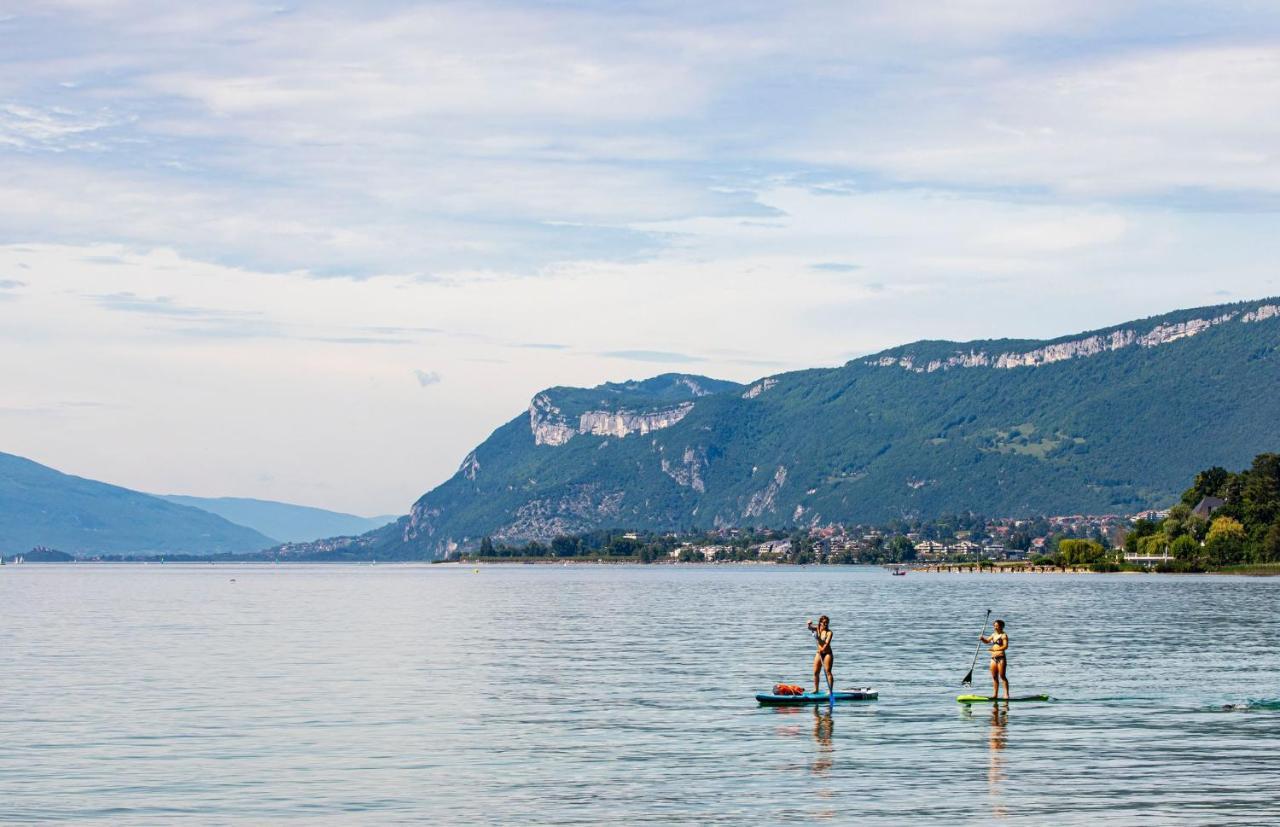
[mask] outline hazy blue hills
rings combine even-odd
[[[15,455],[0,453],[0,555],[24,554],[34,547],[43,546],[80,556],[96,554],[235,553],[257,551],[275,544],[271,537],[211,513],[113,485],[68,475]]]
[[[208,498],[179,495],[161,495],[161,499],[202,510],[220,516],[233,523],[250,528],[282,542],[300,542],[335,536],[362,534],[396,520],[397,516],[365,517],[317,508],[257,499],[228,497]]]
[[[553,388],[533,396],[529,409],[502,426],[467,456],[454,476],[424,495],[400,521],[354,540],[322,544],[327,553],[434,559],[490,536],[496,540],[541,539],[603,527],[666,529],[886,521],[893,518],[973,511],[993,515],[1129,512],[1172,503],[1197,471],[1208,466],[1243,467],[1256,453],[1280,447],[1280,299],[1184,310],[1055,340],[928,341],[901,346],[833,368],[779,374],[745,386],[677,374],[589,389]]]

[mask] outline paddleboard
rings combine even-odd
[[[798,705],[830,702],[828,692],[808,692],[801,695],[779,695],[771,693],[761,693],[756,695],[756,699],[760,704],[775,705]],[[873,700],[878,699],[878,692],[870,688],[847,690],[836,690],[834,702]]]
[[[1005,697],[994,698],[987,696],[974,695],[970,694],[957,696],[956,700],[961,703],[980,703],[996,701],[1002,702],[1006,701]],[[1013,696],[1006,700],[1016,702],[1021,701],[1050,701],[1050,696],[1042,694],[1040,695],[1035,695]]]

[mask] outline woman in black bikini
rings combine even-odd
[[[992,635],[981,637],[981,642],[990,644],[990,671],[993,681],[993,687],[992,700],[999,696],[999,687],[1002,680],[1005,688],[1005,699],[1009,698],[1009,685],[1007,677],[1007,651],[1009,644],[1009,637],[1004,631],[1004,621],[999,619],[993,623],[994,630]]]
[[[820,692],[820,674],[825,669],[826,677],[829,690],[833,688],[833,669],[834,657],[831,645],[833,634],[829,627],[829,618],[824,615],[819,618],[816,626],[812,621],[808,622],[807,627],[814,636],[818,646],[813,663],[814,685],[814,694]]]

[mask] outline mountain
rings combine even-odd
[[[397,520],[395,515],[376,517],[364,517],[317,508],[249,498],[207,498],[179,495],[159,495],[166,501],[196,508],[220,516],[233,523],[250,528],[283,542],[300,542],[333,536],[362,534]]]
[[[423,496],[397,524],[325,548],[388,557],[439,558],[490,535],[495,541],[539,539],[601,527],[665,529],[883,521],[969,511],[1006,516],[1064,513],[1127,513],[1176,501],[1187,479],[1206,466],[1239,467],[1260,451],[1280,446],[1280,298],[1176,312],[1054,340],[921,341],[850,362],[841,367],[780,374],[744,386],[676,374],[591,389],[553,388],[535,395],[527,411],[501,427],[466,457],[455,475]]]
[[[0,453],[0,555],[22,554],[37,546],[51,547],[80,556],[93,554],[222,553],[251,552],[274,545],[277,541],[254,530],[230,522],[214,514],[113,485],[68,475],[15,455]]]

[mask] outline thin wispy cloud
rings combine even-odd
[[[111,311],[184,318],[225,319],[232,315],[225,311],[183,305],[170,296],[143,297],[129,291],[96,295],[91,297],[99,307]]]
[[[617,350],[604,352],[599,355],[609,358],[661,364],[681,364],[701,362],[706,360],[702,357],[676,352],[653,350]]]

